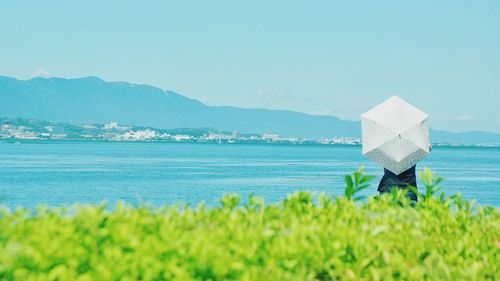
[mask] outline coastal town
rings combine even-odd
[[[102,124],[77,124],[57,123],[33,119],[0,117],[0,141],[16,142],[25,141],[44,141],[57,140],[90,141],[131,142],[165,142],[188,143],[215,143],[219,144],[228,143],[272,144],[309,145],[348,145],[357,146],[361,145],[360,137],[348,136],[327,137],[312,139],[286,136],[270,133],[259,134],[251,133],[242,133],[235,131],[223,131],[211,128],[197,128],[162,129],[156,128],[125,125],[114,122]],[[433,142],[432,146],[456,147],[460,146],[475,147],[499,147],[500,144],[491,144],[487,143],[471,144],[443,142]]]
[[[0,118],[0,139],[17,141],[24,140],[78,140],[101,141],[139,141],[162,142],[185,142],[208,143],[261,143],[296,144],[319,144],[328,145],[332,144],[347,145],[360,145],[360,139],[355,137],[346,137],[342,136],[330,138],[310,139],[291,137],[285,137],[275,134],[252,134],[240,133],[235,131],[231,132],[221,131],[209,128],[195,129],[175,129],[171,130],[146,127],[139,127],[123,125],[116,122],[112,122],[105,124],[65,124],[55,123],[30,119],[12,118]]]

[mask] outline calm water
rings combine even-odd
[[[366,172],[377,176],[374,186],[366,195],[375,194],[376,185],[382,174],[382,169],[361,156],[361,147],[333,146],[313,146],[210,144],[133,143],[77,142],[24,142],[20,144],[0,142],[0,194],[3,198],[1,204],[11,207],[21,206],[32,208],[38,204],[56,206],[77,203],[97,203],[106,201],[112,204],[119,200],[134,204],[143,201],[156,205],[165,203],[184,202],[195,205],[202,201],[213,205],[223,193],[238,193],[246,197],[251,194],[262,197],[268,202],[281,201],[289,193],[299,190],[319,191],[334,194],[343,194],[343,176],[364,165]],[[419,164],[418,169],[428,166],[444,177],[443,190],[448,194],[459,192],[468,200],[474,198],[481,204],[500,206],[500,148],[435,148],[429,157]]]

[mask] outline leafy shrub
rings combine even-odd
[[[358,203],[356,193],[365,188],[371,177],[365,176],[361,170],[348,177],[345,196],[336,198],[302,192],[291,195],[280,204],[266,205],[261,198],[251,197],[243,207],[238,196],[228,195],[222,198],[220,207],[208,208],[202,205],[196,208],[173,206],[154,208],[144,206],[136,208],[119,203],[111,212],[104,206],[75,206],[70,209],[54,209],[39,207],[36,212],[20,209],[14,211],[4,210],[0,211],[0,280],[301,280],[495,280],[499,275],[500,219],[498,209],[491,207],[480,207],[457,196],[434,198],[440,181],[428,170],[422,175],[426,188],[425,193],[419,193],[419,202],[412,207],[404,191],[396,190],[390,194],[370,198]]]

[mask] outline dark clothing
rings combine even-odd
[[[404,189],[408,187],[408,185],[414,186],[415,188],[417,187],[416,178],[416,165],[398,175],[395,174],[388,170],[384,168],[384,175],[381,180],[377,190],[382,194],[390,191],[391,188],[395,187]],[[417,201],[417,197],[416,194],[409,190],[408,195],[412,201]]]

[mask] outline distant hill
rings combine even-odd
[[[247,109],[224,106],[208,106],[196,100],[188,98],[171,91],[167,91],[148,85],[141,85],[124,82],[107,82],[95,77],[89,77],[74,79],[52,78],[35,78],[28,80],[20,80],[0,76],[0,117],[16,117],[31,118],[56,122],[77,124],[108,123],[112,121],[137,126],[146,126],[166,129],[183,128],[215,128],[219,130],[261,134],[268,133],[297,137],[310,138],[345,136],[360,137],[360,124],[356,121],[347,121],[331,116],[320,116],[283,110],[255,109]],[[431,136],[433,142],[442,142],[472,144],[481,143],[500,143],[500,135],[484,132],[455,133],[438,131],[432,131]]]
[[[459,133],[443,131],[431,130],[430,135],[431,141],[434,143],[440,143],[463,144],[467,145],[472,144],[478,145],[485,144],[485,145],[492,144],[500,145],[500,134],[497,134],[489,132],[479,131],[461,132]]]
[[[149,126],[159,128],[198,128],[209,127],[221,130],[257,133],[271,133],[286,136],[309,137],[307,138],[359,135],[359,122],[344,121],[332,116],[316,116],[284,110],[246,109],[224,106],[207,106],[196,100],[188,98],[173,92],[146,85],[140,85],[123,82],[107,82],[95,77],[90,77],[75,79],[49,78],[36,78],[24,81],[6,77],[0,77],[0,116],[9,117],[21,117],[67,123],[106,123],[111,121],[138,126]]]

